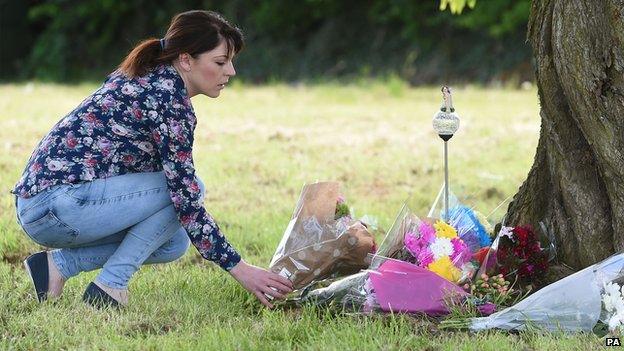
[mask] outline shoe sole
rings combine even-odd
[[[25,268],[31,280],[34,292],[38,302],[43,302],[48,299],[47,298],[47,291],[43,293],[40,294],[37,289],[37,285],[32,271],[28,262],[29,260],[33,255],[32,255],[28,257],[23,261],[23,263]],[[46,263],[48,259],[48,254],[46,252]]]
[[[46,299],[41,299],[39,298],[39,294],[36,288],[35,281],[32,274],[30,267],[28,263],[28,259],[25,259],[23,262],[25,268],[31,280],[32,286],[32,288],[35,294],[34,295],[37,299],[40,303],[41,302]]]

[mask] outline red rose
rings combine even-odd
[[[178,151],[176,154],[176,156],[180,161],[185,162],[186,160],[190,158],[191,153],[190,152],[182,151]]]
[[[183,226],[186,226],[190,224],[193,220],[194,219],[193,216],[189,215],[185,215],[187,216],[182,216],[180,221]]]
[[[139,120],[141,120],[143,118],[142,111],[139,109],[134,108],[132,112],[133,112],[134,117]]]
[[[193,182],[190,184],[190,188],[191,192],[196,193],[200,191],[200,190],[199,186],[197,182]]]
[[[204,251],[208,251],[211,249],[212,245],[212,243],[207,239],[202,239],[199,243],[199,249]]]
[[[85,116],[85,120],[91,123],[93,123],[97,121],[97,119],[94,113],[90,112]]]
[[[159,132],[155,130],[154,130],[152,134],[153,137],[157,144],[158,142],[158,145],[161,141],[161,136]]]

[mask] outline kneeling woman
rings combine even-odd
[[[193,135],[196,119],[190,98],[201,93],[215,99],[235,72],[232,61],[243,45],[242,33],[216,13],[207,11],[189,11],[175,16],[164,38],[145,40],[132,50],[116,71],[107,78],[105,83],[53,127],[34,150],[23,174],[14,189],[18,222],[34,242],[57,250],[35,253],[26,259],[25,264],[32,279],[39,301],[60,295],[66,280],[82,272],[102,268],[94,281],[88,285],[82,298],[90,304],[125,305],[128,301],[128,281],[143,264],[171,262],[182,256],[191,242],[203,257],[216,262],[264,304],[271,307],[266,295],[280,298],[291,289],[290,280],[244,262],[227,240],[203,205],[204,186],[196,175],[192,157]]]

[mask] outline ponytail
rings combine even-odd
[[[202,53],[216,48],[222,41],[226,41],[228,55],[240,52],[244,44],[243,36],[240,29],[228,23],[219,13],[209,11],[194,10],[178,14],[174,17],[166,34],[163,39],[150,38],[142,41],[135,47],[131,51],[119,66],[118,71],[131,78],[144,75],[159,64],[170,63],[183,53],[189,53],[193,58]]]
[[[131,78],[144,75],[161,61],[159,59],[162,55],[160,40],[153,38],[141,41],[131,52],[130,52],[119,66],[118,69],[127,76]]]

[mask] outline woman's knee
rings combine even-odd
[[[185,231],[182,227],[170,240],[159,248],[152,254],[152,258],[154,259],[154,263],[167,262],[171,262],[176,260],[180,258],[185,254],[188,249],[190,245],[190,241]]]

